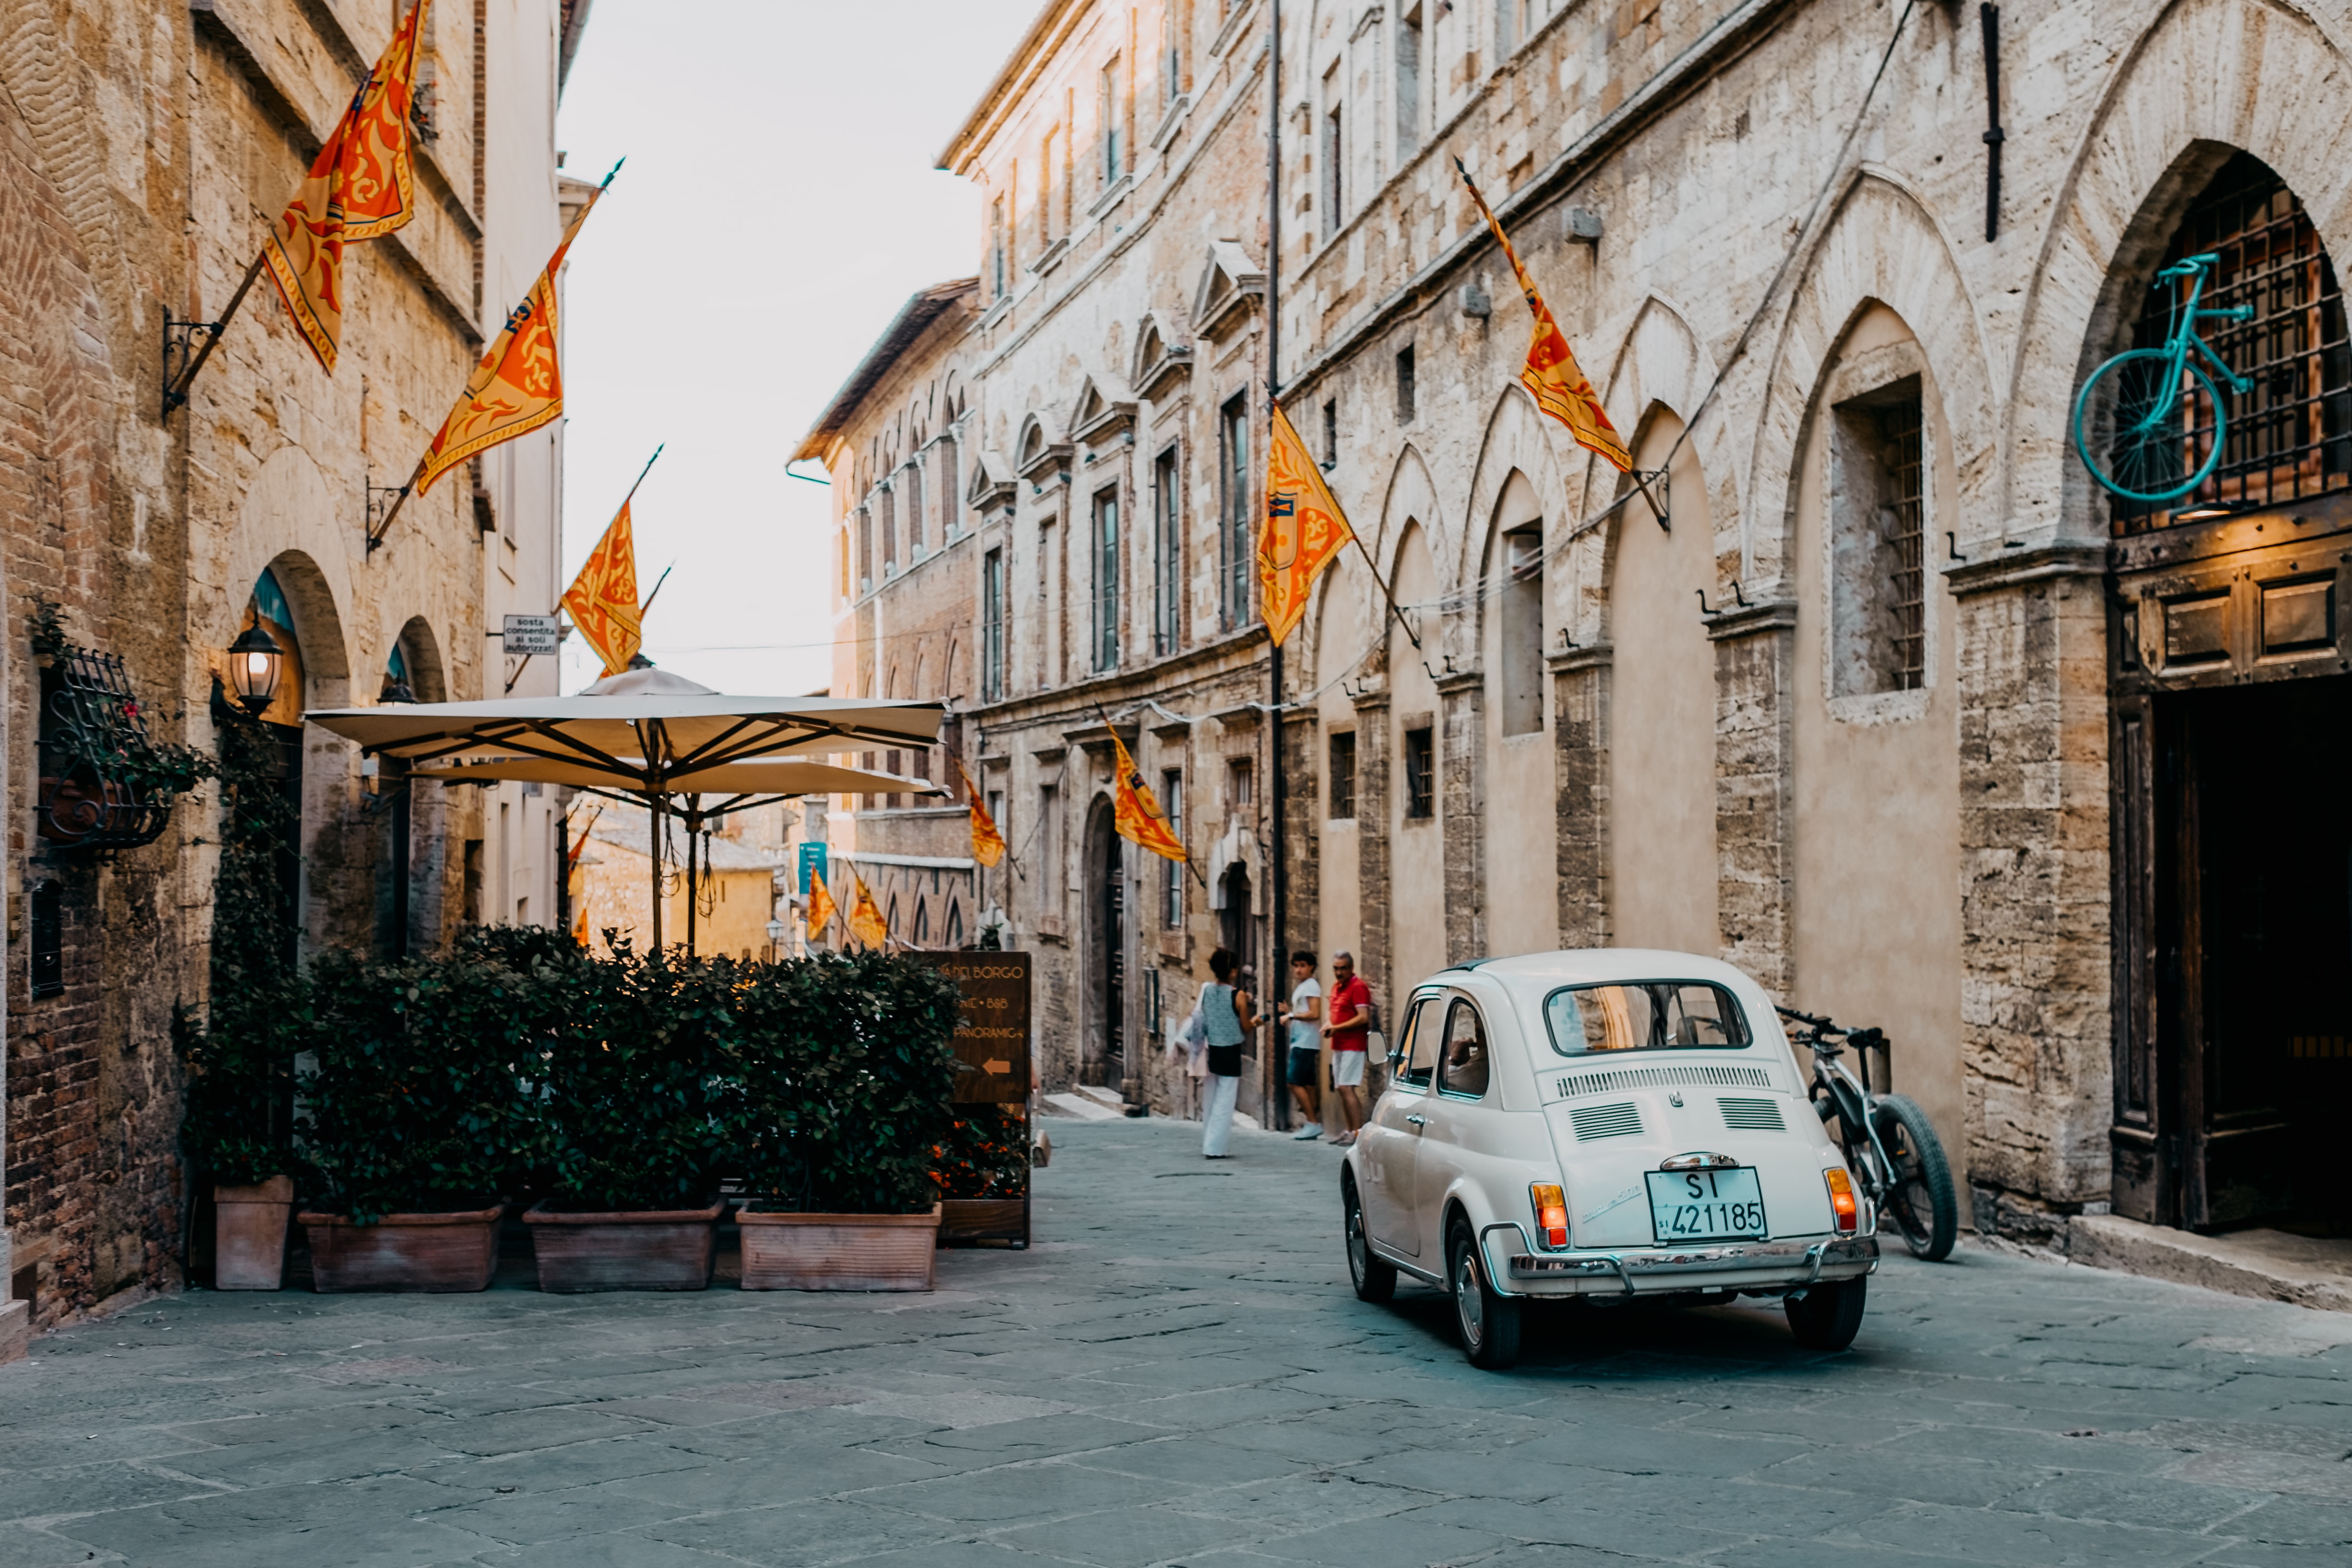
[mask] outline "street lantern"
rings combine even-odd
[[[272,705],[281,676],[285,658],[284,651],[257,622],[245,629],[227,649],[229,682],[238,702],[256,720]]]
[[[383,682],[377,698],[378,704],[416,704],[419,700],[408,684],[396,671],[387,670]]]
[[[782,919],[772,917],[764,926],[770,943],[770,962],[775,962],[780,954],[780,945],[787,928]]]

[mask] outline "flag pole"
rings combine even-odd
[[[217,320],[206,324],[207,337],[186,368],[173,381],[166,391],[167,412],[186,403],[189,387],[212,353],[262,270],[267,254],[266,246],[256,257]]]
[[[1490,227],[1499,238],[1503,233],[1500,219],[1480,192],[1460,156],[1456,154],[1453,159],[1459,176],[1485,216]],[[1642,471],[1628,465],[1624,470],[1662,528],[1670,531],[1669,515],[1650,492]],[[1522,271],[1518,277],[1524,289],[1528,287]],[[1528,299],[1532,310],[1537,303],[1531,293]],[[1517,259],[1515,255],[1512,258],[1517,270]]]
[[[1265,266],[1266,374],[1269,433],[1280,389],[1278,348],[1279,344],[1281,49],[1281,0],[1271,0],[1269,19],[1267,189],[1268,245]],[[1286,945],[1286,823],[1283,761],[1284,659],[1281,643],[1272,640],[1269,650],[1268,772],[1265,793],[1270,807],[1270,846],[1269,889],[1272,947],[1265,978],[1265,984],[1276,984]],[[1276,1097],[1274,1069],[1279,1032],[1261,1054],[1261,1110],[1278,1131],[1289,1128],[1288,1096]]]
[[[641,627],[644,615],[647,613],[669,574],[674,570],[676,563],[674,561],[656,580],[656,587],[640,606],[639,612]]]

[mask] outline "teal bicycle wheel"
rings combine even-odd
[[[2188,494],[2204,481],[2220,461],[2224,415],[2220,391],[2208,373],[2192,359],[2177,363],[2167,350],[2137,349],[2115,356],[2095,370],[2078,395],[2074,422],[2076,449],[2095,479],[2107,490],[2133,501],[2161,502]],[[2213,415],[2210,431],[2191,430],[2200,394]]]

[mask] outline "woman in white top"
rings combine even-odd
[[[1251,995],[1231,984],[1238,964],[1234,954],[1220,946],[1209,957],[1213,981],[1202,989],[1199,1008],[1206,1036],[1209,1091],[1204,1110],[1203,1155],[1212,1159],[1226,1157],[1240,1078],[1242,1044],[1258,1026]]]

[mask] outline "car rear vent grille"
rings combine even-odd
[[[1574,1108],[1570,1114],[1578,1141],[1591,1141],[1620,1136],[1639,1135],[1643,1130],[1638,1108],[1630,1101],[1613,1104]]]
[[[1726,1128],[1737,1130],[1782,1131],[1787,1129],[1778,1100],[1766,1099],[1718,1098],[1718,1103]]]
[[[1621,1091],[1633,1089],[1679,1085],[1733,1086],[1771,1089],[1772,1079],[1767,1070],[1752,1067],[1719,1065],[1694,1065],[1676,1067],[1624,1068],[1563,1076],[1558,1082],[1560,1098]]]

